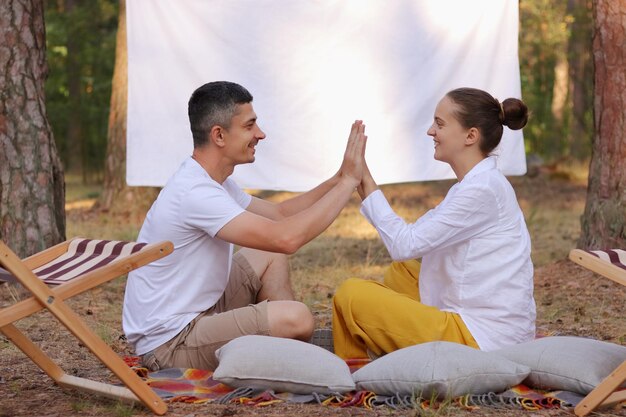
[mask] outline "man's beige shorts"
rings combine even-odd
[[[214,307],[202,313],[191,322],[174,338],[142,357],[142,362],[149,370],[154,371],[160,369],[176,367],[214,370],[217,366],[215,351],[228,342],[240,336],[252,334],[269,335],[269,325],[267,309],[267,301],[256,304],[257,295],[261,288],[262,284],[259,278],[253,270],[245,257],[239,253],[234,253],[228,285],[223,295]]]

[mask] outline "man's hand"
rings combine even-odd
[[[361,182],[365,163],[364,157],[367,138],[364,133],[365,129],[365,126],[361,120],[358,120],[353,123],[348,140],[342,163],[337,175],[339,178],[343,178],[355,180],[355,187]]]
[[[352,124],[348,139],[348,143],[355,138],[358,133],[358,130],[361,125],[362,127],[362,120],[357,120]],[[345,169],[346,160],[345,155],[345,151],[344,153],[344,158],[340,167],[335,176],[338,180],[342,176]],[[346,145],[346,149],[347,151],[347,147]]]

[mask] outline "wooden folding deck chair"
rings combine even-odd
[[[569,258],[574,262],[594,272],[604,276],[616,282],[626,286],[626,251],[622,250],[594,251],[587,251],[579,249],[570,250]],[[583,399],[575,408],[575,414],[580,417],[585,416],[601,406],[606,406],[616,404],[626,400],[626,390],[620,390],[620,386],[622,386],[626,380],[626,359],[621,364]]]
[[[0,310],[0,331],[19,348],[61,387],[72,387],[120,400],[139,401],[156,414],[163,415],[167,410],[166,404],[104,341],[94,334],[79,316],[67,306],[64,300],[104,283],[169,254],[173,251],[173,244],[167,241],[153,244],[74,238],[22,260],[0,240],[0,268],[0,280],[5,281],[15,280],[24,286],[33,296]],[[47,309],[106,366],[116,375],[125,386],[114,385],[68,375],[47,355],[12,323],[38,312],[43,309]]]

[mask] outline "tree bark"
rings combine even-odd
[[[64,174],[50,127],[46,115],[44,85],[47,72],[43,2],[39,0],[5,0],[0,3],[0,90],[0,238],[21,257],[35,253],[65,239],[65,201]]]
[[[626,0],[594,0],[594,27],[593,50],[595,74],[594,79],[594,123],[595,131],[593,141],[586,206],[581,222],[582,230],[579,247],[604,249],[613,248],[626,249],[626,88],[626,49],[624,45],[626,41]]]
[[[105,162],[104,185],[103,193],[98,205],[100,209],[116,212],[144,215],[158,194],[159,189],[154,187],[129,187],[126,183],[126,124],[127,102],[127,54],[125,4],[125,0],[121,0],[119,6],[119,14],[114,73],[113,76],[109,120],[107,150]]]

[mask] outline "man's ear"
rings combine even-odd
[[[473,144],[478,142],[480,138],[480,133],[477,128],[473,127],[468,130],[467,135],[465,140],[465,144],[468,146],[473,145]]]
[[[209,141],[216,144],[219,147],[223,147],[225,143],[224,140],[223,136],[224,130],[221,126],[217,125],[216,125],[211,128],[211,129],[209,133]]]

